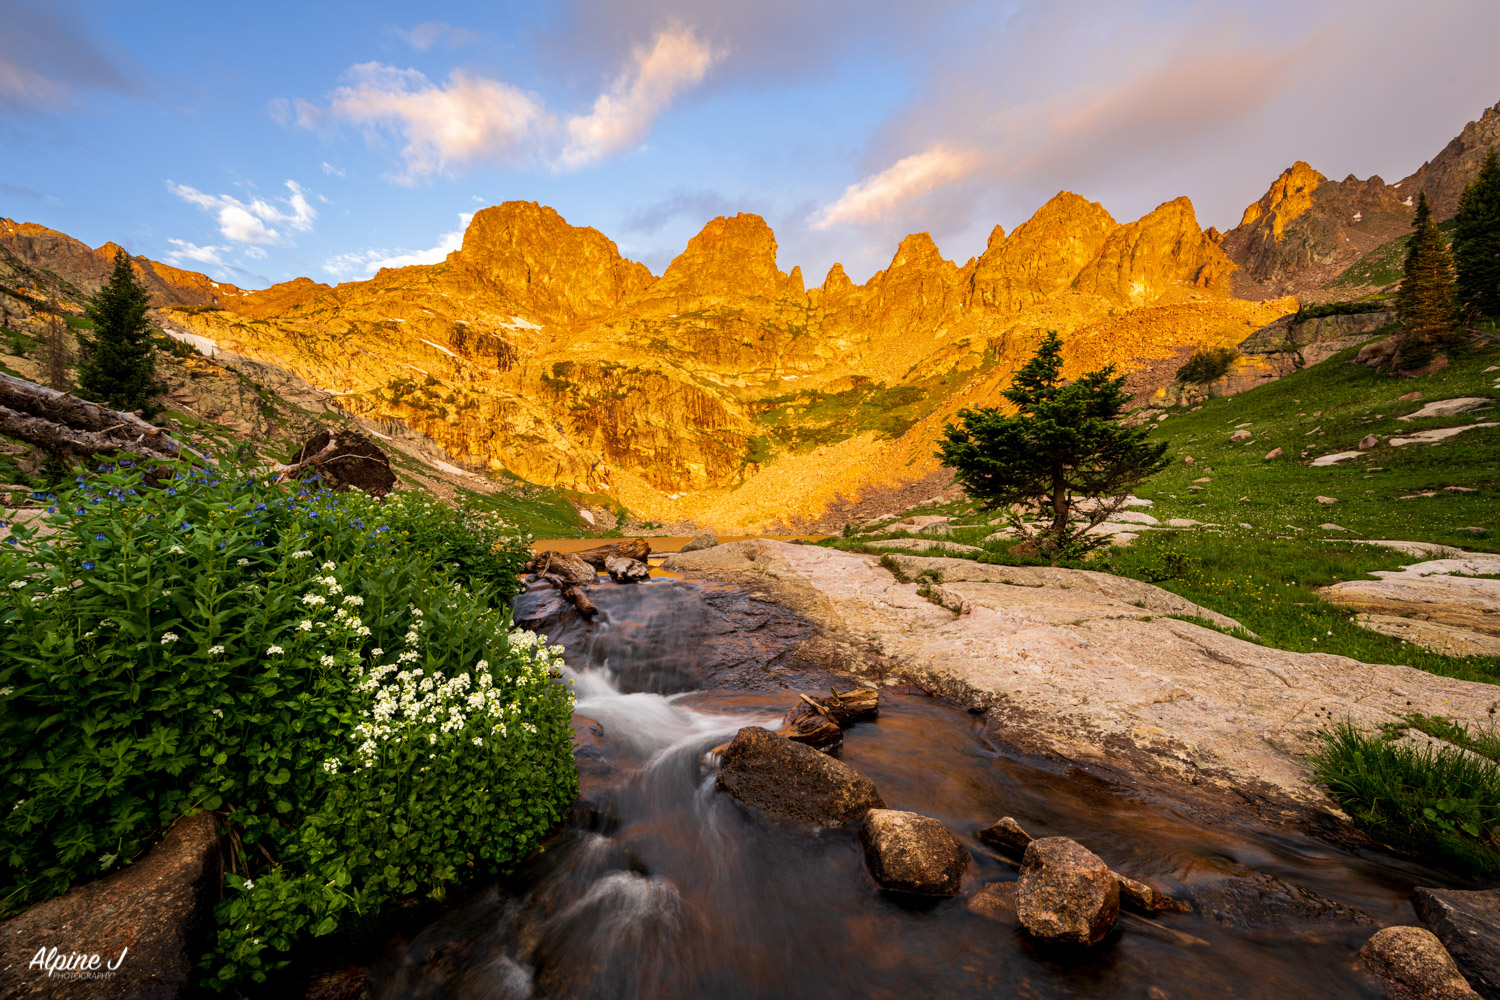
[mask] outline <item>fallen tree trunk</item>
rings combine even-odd
[[[606,570],[606,562],[609,558],[616,557],[645,562],[650,554],[651,550],[649,542],[641,537],[607,544],[581,551],[574,554],[598,570]]]
[[[538,577],[558,589],[562,597],[567,600],[582,614],[589,617],[593,617],[598,613],[597,608],[587,596],[581,587],[565,579],[553,574],[540,574]]]
[[[858,688],[839,693],[830,687],[830,696],[823,698],[815,698],[802,693],[797,705],[787,712],[776,734],[796,742],[804,743],[826,752],[842,744],[842,729],[855,722],[878,714],[879,693],[876,689]],[[709,752],[720,754],[729,744],[723,744]]]
[[[61,458],[80,459],[96,455],[127,451],[170,457],[184,451],[206,462],[205,456],[171,438],[168,432],[131,413],[116,410],[22,379],[0,373],[0,434],[35,445]]]

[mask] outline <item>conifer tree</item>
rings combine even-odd
[[[1454,220],[1453,249],[1457,273],[1456,285],[1459,302],[1470,313],[1486,316],[1500,316],[1500,159],[1492,146],[1478,175],[1466,188]]]
[[[86,312],[95,325],[92,333],[79,335],[78,385],[81,395],[119,410],[133,410],[148,407],[150,398],[159,388],[154,378],[154,354],[146,313],[149,303],[149,293],[134,276],[129,256],[122,250],[117,250],[110,279],[89,302]]]
[[[1402,281],[1396,297],[1396,310],[1405,332],[1401,343],[1400,354],[1409,362],[1421,363],[1455,336],[1458,328],[1458,319],[1454,295],[1452,256],[1432,218],[1424,191],[1419,198],[1413,220],[1414,232],[1409,242]]]
[[[996,408],[964,409],[957,414],[959,423],[947,425],[938,455],[981,508],[994,510],[1018,504],[1033,505],[1052,516],[1050,525],[1035,533],[1012,509],[1010,519],[1017,532],[1053,559],[1080,554],[1108,539],[1084,533],[1119,508],[1127,490],[1166,466],[1166,445],[1147,443],[1147,429],[1124,427],[1118,419],[1129,398],[1124,390],[1125,376],[1117,376],[1112,365],[1065,383],[1062,377],[1061,339],[1052,331],[1016,375],[1004,395],[1018,410],[1009,415]],[[1080,497],[1094,500],[1083,522],[1073,520]]]

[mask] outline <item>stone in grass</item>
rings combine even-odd
[[[1339,502],[1338,498],[1322,496],[1318,496],[1314,499],[1321,504],[1328,505],[1335,504]]]
[[[1185,456],[1183,460],[1185,464],[1191,465],[1195,463],[1195,459],[1191,456]]]
[[[1478,1000],[1479,996],[1469,985],[1439,939],[1427,929],[1410,926],[1396,926],[1381,929],[1372,936],[1358,953],[1359,961],[1380,979],[1392,1000]]]
[[[1378,437],[1373,434],[1369,434],[1360,440],[1356,447],[1361,451],[1373,449],[1378,445],[1379,441]]]
[[[969,863],[969,854],[939,820],[911,812],[886,809],[870,809],[865,815],[860,828],[860,839],[869,872],[881,889],[901,894],[924,896],[954,896],[960,893],[964,873]]]
[[[1070,838],[1050,837],[1032,841],[1025,850],[1016,897],[1018,918],[1028,935],[1043,943],[1079,947],[1090,947],[1102,941],[1114,927],[1119,915],[1120,893],[1118,878],[1099,857]]]
[[[1413,391],[1398,398],[1398,402],[1405,402],[1417,400],[1421,398],[1421,393],[1417,391]]]
[[[702,532],[692,538],[679,549],[684,553],[692,552],[715,547],[719,544],[713,532]]]
[[[1278,447],[1267,453],[1264,457],[1267,460],[1275,459],[1281,457],[1283,453],[1283,448]]]
[[[1345,531],[1349,530],[1332,522],[1320,524],[1320,530],[1331,531]]]
[[[216,816],[204,812],[175,821],[159,844],[135,864],[32,907],[0,925],[0,946],[4,955],[0,995],[7,997],[47,998],[101,997],[164,998],[185,995],[195,978],[194,964],[205,946],[204,935],[212,926],[212,910],[219,897],[223,869]],[[62,953],[99,954],[102,965],[120,961],[111,979],[76,981],[27,967],[38,948]]]
[[[842,827],[855,821],[870,809],[886,806],[870,778],[809,746],[788,740],[760,727],[744,727],[724,751],[722,765],[715,787],[745,804],[786,819],[820,827]]]
[[[1228,438],[1232,442],[1237,442],[1249,440],[1253,435],[1249,430],[1237,430]]]
[[[1418,887],[1412,891],[1411,901],[1422,924],[1436,935],[1452,956],[1472,987],[1486,998],[1500,998],[1500,890],[1467,891]]]

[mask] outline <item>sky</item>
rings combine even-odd
[[[1227,230],[1285,167],[1302,158],[1329,177],[1407,176],[1500,97],[1499,4],[1491,0],[1197,0],[986,0],[602,0],[218,4],[100,0],[0,0],[0,216],[45,224],[96,246],[112,239],[132,251],[251,289],[303,275],[328,283],[366,278],[380,267],[442,260],[477,208],[519,198],[550,205],[572,224],[597,227],[658,275],[709,218],[742,211],[760,214],[775,228],[782,270],[799,264],[811,286],[838,260],[857,282],[888,264],[903,235],[926,230],[958,264],[981,252],[994,224],[1011,231],[1060,189],[1076,190],[1127,222],[1182,194],[1192,198],[1201,225]]]

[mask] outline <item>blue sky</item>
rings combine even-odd
[[[799,264],[812,285],[839,259],[857,281],[887,264],[902,234],[928,229],[958,263],[981,251],[993,224],[1011,230],[1061,187],[1097,200],[1123,221],[1184,193],[1194,200],[1201,224],[1229,228],[1285,165],[1302,158],[1329,176],[1405,176],[1500,97],[1500,71],[1488,48],[1500,32],[1500,5],[1487,0],[1437,0],[1422,6],[1378,0],[1219,0],[1215,2],[788,0],[725,3],[641,0],[545,3],[198,4],[0,0],[0,212],[255,288],[303,274],[325,282],[366,277],[380,264],[441,259],[475,208],[517,198],[553,205],[573,224],[596,226],[658,273],[711,216],[756,211],[776,228],[783,269]]]

